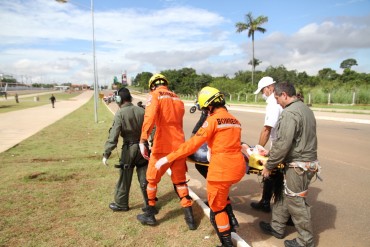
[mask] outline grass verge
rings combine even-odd
[[[67,100],[76,96],[82,93],[82,90],[80,93],[79,91],[70,93],[64,92],[54,92],[52,91],[46,94],[39,95],[39,100],[35,102],[34,97],[37,97],[35,96],[31,96],[27,97],[27,93],[21,96],[19,96],[19,103],[16,103],[15,99],[10,97],[6,100],[1,100],[0,103],[0,113],[3,113],[18,110],[49,104],[51,105],[51,103],[49,99],[50,97],[53,92],[57,100],[55,104],[56,106],[58,105],[58,101]],[[33,94],[35,92],[28,92],[29,94]]]
[[[93,109],[93,99],[74,112],[0,155],[0,246],[158,246],[216,246],[218,240],[207,218],[198,205],[194,203],[194,212],[199,228],[195,231],[189,231],[183,219],[183,213],[169,177],[165,175],[159,185],[158,198],[159,213],[156,217],[159,225],[153,227],[141,225],[136,219],[136,215],[141,213],[142,199],[135,173],[131,189],[130,204],[131,210],[127,212],[114,213],[107,207],[113,198],[113,191],[118,176],[117,171],[112,165],[119,159],[115,151],[109,160],[111,167],[107,168],[101,164],[101,154],[113,116],[105,107],[100,107],[99,112],[100,123],[96,124],[91,124],[91,113]]]

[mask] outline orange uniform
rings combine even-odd
[[[147,191],[150,206],[155,206],[157,190],[157,185],[160,181],[167,168],[171,168],[171,178],[173,183],[176,187],[176,191],[180,198],[182,207],[188,207],[192,205],[192,201],[188,194],[188,188],[186,184],[186,175],[187,169],[186,162],[186,158],[180,159],[166,165],[165,168],[158,170],[154,166],[157,160],[175,150],[183,143],[185,139],[183,129],[183,118],[185,111],[184,104],[176,94],[168,90],[167,86],[158,86],[155,90],[150,93],[146,106],[143,126],[142,127],[141,142],[147,141],[154,126],[157,126],[153,140],[153,144],[147,172],[147,178],[148,182]]]
[[[166,156],[169,163],[177,159],[182,159],[195,152],[204,142],[208,143],[211,153],[207,178],[207,195],[209,205],[212,211],[216,213],[215,219],[217,226],[219,232],[225,232],[230,230],[229,219],[225,209],[227,203],[227,199],[231,185],[236,183],[242,179],[246,171],[246,167],[244,158],[241,152],[241,123],[224,108],[217,108],[206,120],[203,125],[192,138],[180,146],[178,150]]]

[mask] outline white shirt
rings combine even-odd
[[[270,134],[270,136],[271,144],[276,138],[276,130],[275,128],[280,115],[283,110],[283,109],[277,102],[274,96],[274,94],[272,94],[267,98],[266,103],[267,103],[266,110],[264,126],[268,126],[272,127]]]

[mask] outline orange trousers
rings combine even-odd
[[[207,195],[209,206],[212,211],[216,213],[215,218],[216,225],[219,232],[224,232],[230,230],[229,218],[227,213],[225,209],[228,203],[229,203],[228,198],[230,188],[233,184],[238,182],[239,180],[234,181],[207,181]]]
[[[180,199],[180,203],[182,207],[187,207],[192,206],[193,202],[189,195],[188,187],[186,183],[186,174],[187,170],[186,159],[180,159],[173,162],[163,165],[158,171],[155,167],[155,164],[160,158],[165,157],[168,153],[152,153],[150,157],[147,171],[146,178],[148,182],[147,189],[147,193],[149,201],[148,203],[151,207],[156,205],[157,186],[165,172],[166,172],[168,168],[171,170],[171,179],[173,184],[175,185],[176,191]]]

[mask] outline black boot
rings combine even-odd
[[[141,191],[143,196],[144,204],[143,208],[142,209],[143,212],[146,212],[149,207],[148,202],[148,197],[146,189],[146,185],[142,185],[144,186],[141,186]]]
[[[184,208],[185,220],[189,228],[189,230],[196,230],[197,227],[196,226],[193,214],[192,207],[190,206],[191,207],[186,207]]]
[[[264,179],[263,184],[262,199],[258,202],[253,202],[251,203],[251,207],[257,210],[260,210],[267,213],[271,211],[270,202],[272,198],[273,195],[274,183],[275,182],[274,177],[272,177]]]
[[[141,208],[143,212],[147,212],[149,210],[150,206],[146,206],[142,208]],[[155,215],[156,215],[160,212],[159,211],[155,206],[154,209],[152,209]]]
[[[295,240],[297,239],[292,239],[294,240],[285,240],[284,243],[285,247],[301,247],[303,246],[299,245],[297,241]]]
[[[222,247],[232,247],[234,246],[231,238],[231,232],[229,231],[221,233],[220,234],[222,243]]]
[[[268,223],[261,221],[259,224],[260,227],[263,232],[267,234],[271,235],[279,239],[283,239],[284,238],[284,234],[281,234],[277,232],[272,228],[270,223]]]
[[[257,210],[261,210],[261,211],[269,213],[271,211],[270,202],[271,201],[266,201],[262,199],[258,202],[253,202],[250,204],[252,208],[256,209]]]
[[[155,225],[156,223],[155,214],[155,210],[156,210],[154,206],[148,206],[148,208],[145,213],[137,215],[137,218],[142,224],[147,225]]]
[[[233,210],[231,204],[227,204],[226,209],[227,214],[228,214],[230,226],[231,226],[231,231],[235,232],[235,229],[239,228],[239,224],[233,212]]]
[[[117,205],[117,204],[113,202],[114,203],[110,203],[109,206],[110,209],[116,212],[117,211],[129,211],[129,207],[121,207]]]
[[[219,238],[219,239],[222,244],[222,239],[217,227],[217,225],[215,221],[215,214],[211,209],[210,212],[210,221],[216,232],[216,233]],[[222,247],[222,245],[220,246]]]
[[[143,212],[147,212],[148,211],[150,207],[148,203],[149,199],[148,200],[147,190],[146,192],[147,183],[143,183],[141,186],[142,196],[143,194],[144,206],[143,205],[142,210]],[[159,212],[157,208],[153,207],[155,208],[151,210],[153,210],[155,215]]]

